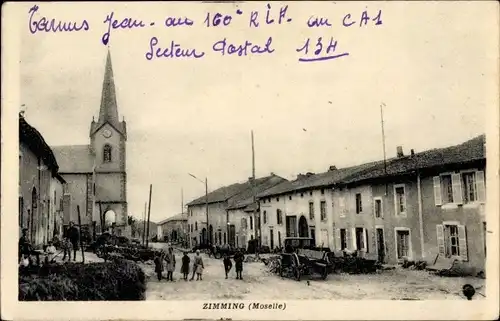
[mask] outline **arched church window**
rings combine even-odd
[[[103,161],[104,163],[108,163],[112,161],[112,149],[110,145],[106,144],[103,148]]]

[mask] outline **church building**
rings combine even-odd
[[[90,143],[85,145],[52,146],[53,150],[59,166],[59,173],[67,183],[64,193],[64,226],[68,225],[70,221],[78,224],[78,215],[77,206],[79,206],[83,233],[93,234],[112,229],[118,235],[129,235],[127,204],[126,144],[127,138],[126,123],[124,119],[119,120],[117,101],[110,53],[108,51],[105,68],[99,115],[97,122],[93,117],[90,127],[89,138]]]

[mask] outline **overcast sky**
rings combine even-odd
[[[210,190],[234,182],[246,180],[251,174],[251,129],[255,132],[256,169],[257,177],[273,172],[288,179],[296,178],[297,173],[326,171],[331,164],[341,167],[383,158],[379,105],[385,103],[386,148],[388,157],[395,156],[397,144],[407,152],[412,148],[416,151],[458,143],[485,132],[486,116],[496,100],[494,84],[497,32],[491,29],[495,12],[475,3],[362,3],[290,4],[288,12],[293,21],[287,25],[248,29],[248,16],[251,9],[265,9],[265,3],[223,4],[222,11],[235,12],[237,6],[244,14],[233,19],[232,28],[206,28],[201,25],[208,5],[168,3],[130,3],[125,7],[118,4],[40,3],[39,16],[56,17],[61,20],[88,20],[91,27],[88,32],[70,33],[30,34],[28,28],[28,3],[21,24],[21,103],[26,105],[26,119],[41,132],[50,145],[89,143],[89,127],[93,115],[97,118],[107,49],[101,42],[106,15],[114,9],[116,17],[136,17],[146,22],[155,21],[157,26],[136,30],[112,31],[110,43],[120,117],[124,116],[128,127],[127,161],[129,213],[140,217],[147,199],[149,184],[153,184],[152,220],[157,221],[181,212],[181,187],[186,202],[204,194],[204,186],[187,174],[191,173],[203,179],[207,175]],[[319,37],[338,39],[337,52],[349,52],[349,56],[323,62],[299,63],[296,49],[302,46],[307,37]],[[273,54],[249,57],[223,57],[211,51],[211,44],[226,37],[237,44],[248,40],[263,44],[273,36]],[[149,61],[145,58],[151,36],[156,36],[164,48],[171,40],[207,53],[202,59],[160,59]],[[342,18],[348,13],[358,21],[365,7],[373,18],[382,8],[382,25],[342,27]],[[195,26],[170,29],[160,26],[166,14],[188,16],[195,21]],[[305,28],[308,17],[319,13],[330,18],[333,27],[324,29]]]

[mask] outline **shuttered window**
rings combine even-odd
[[[477,172],[469,171],[471,172],[466,172],[440,175],[433,178],[435,205],[438,206],[452,203],[458,205],[485,201],[485,180],[483,171],[475,171]]]
[[[346,213],[345,205],[345,201],[344,197],[340,196],[342,197],[339,197],[339,213],[340,217],[345,217],[345,211]]]
[[[463,225],[446,224],[446,225],[436,225],[437,236],[437,240],[438,250],[439,254],[449,258],[454,257],[459,258],[464,261],[468,261],[468,249],[467,242],[466,227]]]

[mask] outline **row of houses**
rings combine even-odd
[[[284,237],[310,237],[316,245],[338,250],[358,250],[367,255],[375,256],[383,263],[396,264],[406,258],[416,260],[432,260],[438,254],[459,259],[466,265],[478,269],[484,269],[486,252],[485,183],[486,156],[485,151],[485,136],[483,135],[458,145],[416,153],[412,150],[407,156],[401,147],[397,147],[396,158],[344,168],[331,167],[324,173],[299,174],[295,180],[290,181],[274,175],[243,183],[221,188],[208,194],[208,205],[209,219],[207,228],[205,197],[201,197],[188,204],[188,228],[191,244],[210,242],[216,244],[227,243],[244,248],[248,240],[261,235],[261,244],[271,248],[282,247]],[[252,197],[252,186],[256,194],[255,203]]]
[[[66,182],[59,172],[59,166],[52,150],[38,131],[28,123],[22,114],[19,114],[19,190],[18,194],[19,208],[19,230],[27,228],[29,238],[34,245],[44,244],[55,236],[60,236],[62,232],[65,203],[69,199],[64,197]]]

